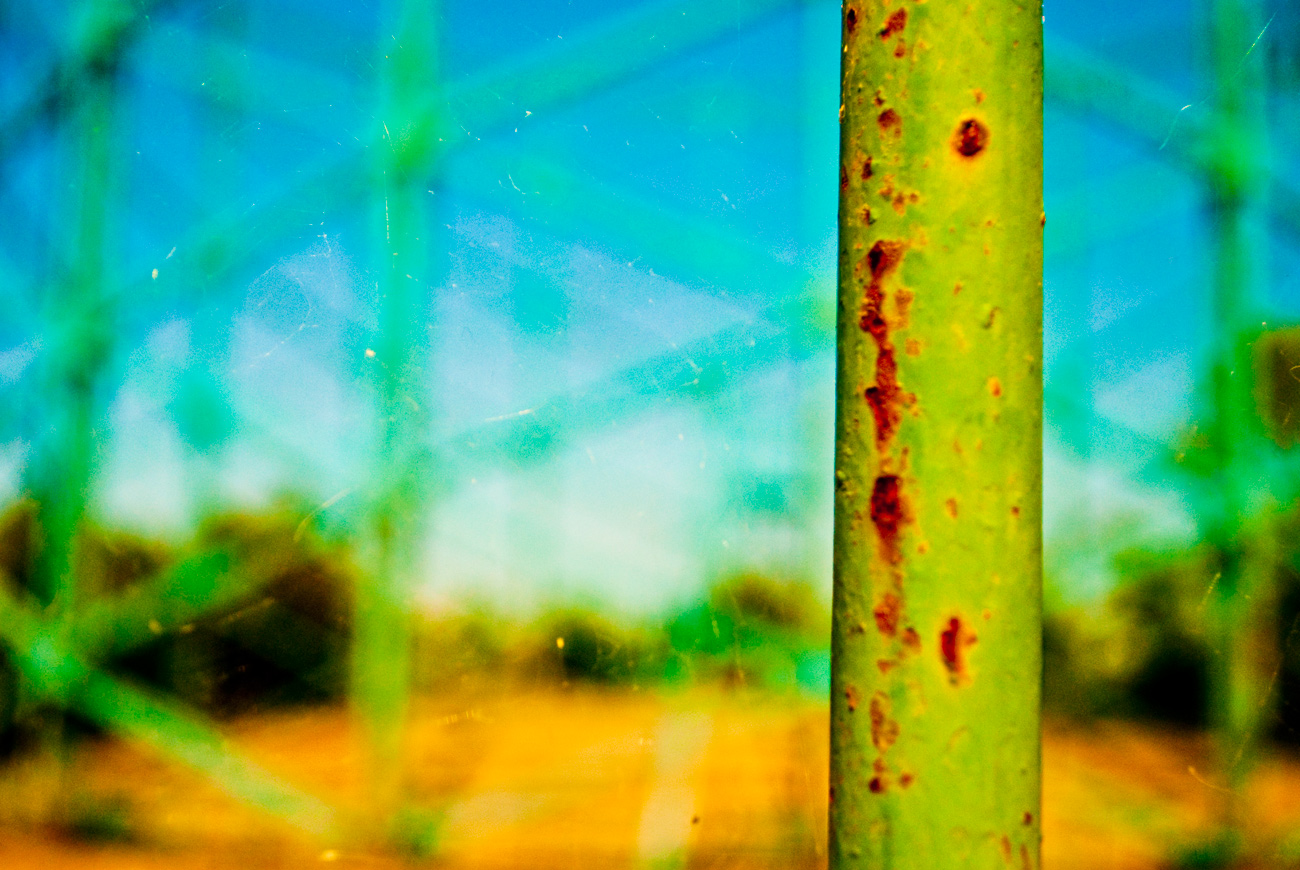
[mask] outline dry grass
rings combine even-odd
[[[826,864],[827,714],[822,704],[743,693],[662,696],[645,693],[579,691],[423,702],[413,709],[407,749],[408,787],[417,802],[447,810],[438,866],[448,868],[673,867],[692,868],[818,868]],[[0,777],[0,868],[164,868],[399,867],[407,862],[381,850],[312,842],[231,800],[187,771],[159,760],[143,749],[108,739],[83,745],[63,769],[39,758],[12,763]],[[1220,793],[1207,775],[1209,746],[1202,737],[1112,723],[1086,727],[1055,724],[1047,729],[1045,753],[1044,865],[1055,870],[1161,867],[1176,847],[1210,835]],[[232,744],[288,780],[358,814],[367,810],[365,754],[344,710],[315,709],[244,718],[226,729]],[[1250,788],[1255,840],[1270,850],[1300,825],[1300,762],[1279,756],[1264,763]],[[47,821],[73,812],[100,822],[101,842],[71,836]]]

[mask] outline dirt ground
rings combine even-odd
[[[826,865],[827,710],[813,701],[742,693],[665,695],[577,691],[503,698],[424,701],[413,708],[405,752],[408,793],[414,804],[439,810],[443,822],[433,866],[448,868],[818,868]],[[0,768],[0,868],[142,870],[329,866],[383,869],[421,862],[351,841],[330,842],[304,835],[225,796],[203,778],[138,746],[107,739],[84,743],[64,766],[39,753]],[[1177,850],[1210,837],[1223,790],[1209,773],[1209,743],[1201,736],[1116,723],[1085,726],[1051,723],[1045,739],[1044,866],[1057,870],[1162,868]],[[375,814],[363,745],[343,709],[313,709],[244,718],[225,727],[231,747],[356,819]],[[1252,840],[1264,854],[1281,854],[1300,825],[1300,760],[1279,754],[1262,762],[1247,794]],[[51,825],[55,818],[76,819],[76,824]]]

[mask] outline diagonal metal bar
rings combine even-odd
[[[218,626],[219,633],[278,668],[295,676],[302,683],[330,693],[347,684],[347,670],[349,635],[322,625],[267,597],[249,607],[249,611],[258,611],[254,620],[239,619],[242,612],[234,613]]]
[[[685,284],[711,286],[744,299],[762,298],[779,304],[820,284],[825,286],[829,303],[834,277],[831,273],[818,274],[796,262],[783,262],[765,248],[721,225],[718,221],[672,209],[618,185],[612,185],[542,155],[486,143],[475,148],[477,160],[462,163],[444,181],[446,188],[467,199],[485,201],[499,209],[552,226],[562,226],[571,238],[589,233],[614,249],[636,258],[642,267]],[[827,319],[825,328],[833,330],[833,319]]]
[[[1208,185],[1219,171],[1210,147],[1210,121],[1198,115],[1195,109],[1209,100],[1189,105],[1185,99],[1159,84],[1106,61],[1061,38],[1049,35],[1046,40],[1045,95],[1051,104],[1110,124]],[[1300,189],[1274,167],[1269,170],[1270,199],[1269,207],[1274,224],[1293,238],[1300,237]]]
[[[341,670],[347,643],[346,635],[303,617],[265,594],[274,577],[269,574],[255,574],[233,565],[230,553],[218,551],[197,554],[177,563],[147,583],[116,596],[96,598],[71,613],[62,616],[61,630],[74,640],[78,656],[89,661],[106,661],[119,658],[165,635],[174,634],[197,622],[211,623],[218,619],[217,632],[308,684],[324,688],[336,688],[345,677]],[[261,611],[255,625],[237,617],[251,609]]]
[[[340,812],[322,800],[288,784],[247,758],[199,717],[184,708],[90,666],[72,648],[55,625],[40,619],[0,586],[0,639],[9,649],[27,681],[38,695],[74,710],[112,732],[148,745],[155,751],[200,772],[227,794],[320,838],[340,838],[346,831]]]
[[[738,35],[774,14],[806,4],[810,0],[752,0],[742,4],[719,0],[652,2],[587,29],[575,39],[554,44],[497,67],[450,90],[445,99],[467,136],[482,136],[485,130],[519,123],[529,113],[558,108],[578,97],[583,97],[618,84],[646,70],[727,37]],[[440,102],[433,99],[425,111],[440,112]]]
[[[78,656],[89,661],[115,660],[166,635],[173,635],[198,622],[216,623],[218,633],[309,685],[328,690],[337,688],[345,682],[346,634],[318,624],[264,594],[273,578],[232,567],[228,553],[219,552],[196,555],[169,569],[150,582],[118,596],[99,598],[63,617],[67,636],[74,639]],[[253,609],[259,612],[255,624],[238,618]]]
[[[724,287],[741,287],[760,280],[766,301],[747,322],[732,325],[615,372],[589,385],[530,404],[531,413],[514,419],[486,424],[456,436],[442,445],[477,469],[492,456],[522,466],[532,465],[573,444],[582,434],[659,403],[706,398],[730,381],[791,355],[817,354],[833,347],[833,315],[816,304],[831,297],[816,290],[833,279],[776,259],[771,253],[715,225],[668,210],[541,157],[517,154],[494,146],[482,146],[486,157],[478,174],[457,173],[447,184],[463,196],[486,198],[492,205],[537,218],[548,224],[597,228],[603,241],[613,239],[617,250],[635,244],[638,255],[659,274]],[[1094,194],[1104,198],[1109,190],[1166,189],[1177,179],[1147,170],[1125,176]],[[1083,249],[1094,236],[1069,230],[1049,234],[1049,252],[1058,257]],[[1076,420],[1080,406],[1071,385],[1046,384],[1048,407],[1070,409],[1069,417]],[[1134,209],[1098,228],[1097,235],[1130,232],[1151,218]],[[1116,436],[1167,452],[1169,446],[1106,418],[1097,423]],[[498,183],[508,169],[511,180],[526,193],[519,193]]]
[[[223,552],[201,554],[182,561],[148,583],[118,596],[97,598],[67,616],[70,632],[81,655],[97,661],[119,657],[157,638],[160,634],[172,632],[198,620],[217,618],[237,611],[256,599],[270,580],[231,569],[229,556]]]
[[[23,139],[60,110],[75,102],[83,90],[85,83],[98,74],[97,70],[116,64],[147,28],[151,14],[162,12],[179,4],[180,0],[137,0],[134,10],[119,6],[114,15],[92,18],[75,34],[72,43],[63,55],[50,64],[44,73],[39,75],[25,98],[0,121],[0,168],[4,165],[5,159]]]
[[[1184,98],[1166,87],[1107,61],[1049,32],[1046,38],[1045,93],[1055,107],[1068,109],[1112,125],[1151,147],[1176,164],[1199,173],[1208,170],[1208,152],[1205,145],[1208,127],[1205,121]]]
[[[531,113],[557,109],[575,100],[618,85],[634,75],[738,33],[780,11],[796,7],[802,0],[763,0],[738,7],[723,0],[690,3],[674,0],[653,4],[564,41],[566,46],[533,52],[507,66],[448,86],[415,110],[437,131],[420,164],[426,174],[451,148],[471,143]],[[158,299],[161,293],[193,291],[195,277],[211,282],[275,249],[290,234],[306,231],[316,217],[339,205],[362,203],[370,188],[366,167],[371,149],[389,147],[380,134],[345,140],[316,164],[304,168],[279,190],[269,191],[258,205],[241,200],[208,219],[175,244],[175,254],[158,281],[144,278],[119,285],[116,292],[135,298]]]

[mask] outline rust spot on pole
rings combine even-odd
[[[877,122],[882,135],[891,134],[896,138],[901,134],[901,130],[902,122],[901,117],[893,108],[884,110],[878,117]]]
[[[907,21],[907,13],[906,9],[899,9],[890,15],[879,35],[882,41],[886,40],[893,35],[901,32],[905,29]]]
[[[905,250],[905,242],[881,240],[875,243],[868,254],[868,262],[871,273],[873,279],[880,279],[897,267],[901,261]]]
[[[882,598],[881,602],[875,609],[873,613],[877,628],[882,635],[892,637],[896,636],[902,603],[898,596],[891,592],[887,592]]]
[[[954,616],[949,619],[947,626],[941,631],[939,641],[940,656],[949,674],[950,680],[954,685],[966,677],[966,668],[964,658],[965,648],[975,643],[977,638],[963,623],[959,617]]]
[[[870,719],[872,744],[882,753],[888,750],[897,739],[899,732],[899,727],[897,722],[889,717],[890,709],[890,703],[887,695],[882,692],[878,692],[873,695],[870,704]]]
[[[860,328],[871,335],[877,346],[876,383],[865,391],[864,398],[870,407],[873,415],[877,445],[883,447],[895,432],[901,419],[901,406],[902,392],[897,381],[897,364],[894,347],[889,336],[889,324],[884,315],[884,279],[898,268],[906,249],[906,243],[899,241],[879,240],[872,247],[864,259],[870,277],[859,322]]]
[[[899,528],[905,520],[904,508],[900,492],[900,481],[897,475],[881,475],[875,480],[870,502],[870,517],[877,531],[886,561],[896,564],[900,559],[898,544]]]
[[[877,362],[877,384],[865,390],[864,397],[871,409],[876,427],[876,439],[878,444],[882,445],[890,439],[896,430],[901,420],[901,412],[899,408],[901,393],[897,385],[897,366],[892,347],[880,350]]]
[[[987,127],[977,119],[970,118],[961,122],[953,138],[953,148],[963,157],[972,158],[983,152],[987,145],[990,133]]]

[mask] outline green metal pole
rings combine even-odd
[[[35,593],[42,602],[66,612],[75,606],[79,591],[75,575],[75,540],[86,514],[100,442],[96,433],[103,404],[103,373],[112,352],[114,313],[105,288],[109,261],[113,166],[113,133],[118,35],[131,11],[115,0],[92,0],[84,5],[74,38],[91,58],[81,92],[70,96],[70,203],[67,269],[52,289],[47,319],[51,329],[45,369],[53,423],[29,477],[39,504],[44,546],[37,564]]]
[[[1207,20],[1213,88],[1209,151],[1209,195],[1214,243],[1213,312],[1216,338],[1214,395],[1223,513],[1216,532],[1225,547],[1226,561],[1211,601],[1211,720],[1217,731],[1225,785],[1222,822],[1236,850],[1245,824],[1240,794],[1258,748],[1272,674],[1277,666],[1274,575],[1277,561],[1270,523],[1262,523],[1263,534],[1247,535],[1247,519],[1269,509],[1267,485],[1258,472],[1264,441],[1256,418],[1250,349],[1242,343],[1260,322],[1268,270],[1267,189],[1270,177],[1263,11],[1259,0],[1210,0]]]
[[[382,141],[375,147],[382,261],[377,268],[380,299],[379,330],[365,355],[377,396],[379,419],[364,573],[358,583],[354,626],[353,697],[372,752],[374,805],[381,814],[395,814],[401,806],[401,740],[409,693],[412,591],[428,517],[428,493],[432,476],[429,424],[432,390],[425,362],[430,343],[431,293],[428,273],[428,159],[434,148],[435,126],[429,114],[420,110],[434,92],[437,71],[436,8],[432,0],[406,0],[388,20],[392,29],[380,33]]]
[[[59,618],[59,629],[66,637],[72,633],[72,616],[89,594],[77,574],[77,542],[90,506],[91,490],[101,448],[104,377],[113,350],[115,310],[106,291],[112,239],[111,220],[115,177],[114,136],[117,67],[122,24],[131,14],[119,0],[89,0],[80,6],[71,38],[85,53],[88,71],[79,88],[66,92],[67,201],[68,218],[53,235],[66,243],[66,261],[60,263],[47,298],[45,352],[42,368],[43,396],[49,408],[49,424],[26,472],[27,484],[38,505],[41,541],[34,560],[31,588],[35,601]],[[50,720],[40,735],[47,759],[64,779],[66,751],[62,718]],[[24,679],[17,684],[21,696],[30,696],[31,682]]]
[[[1041,6],[1001,0],[980,5],[852,0],[843,8],[837,417],[832,654],[830,860],[832,868],[1038,867],[1040,797],[1042,89]]]

